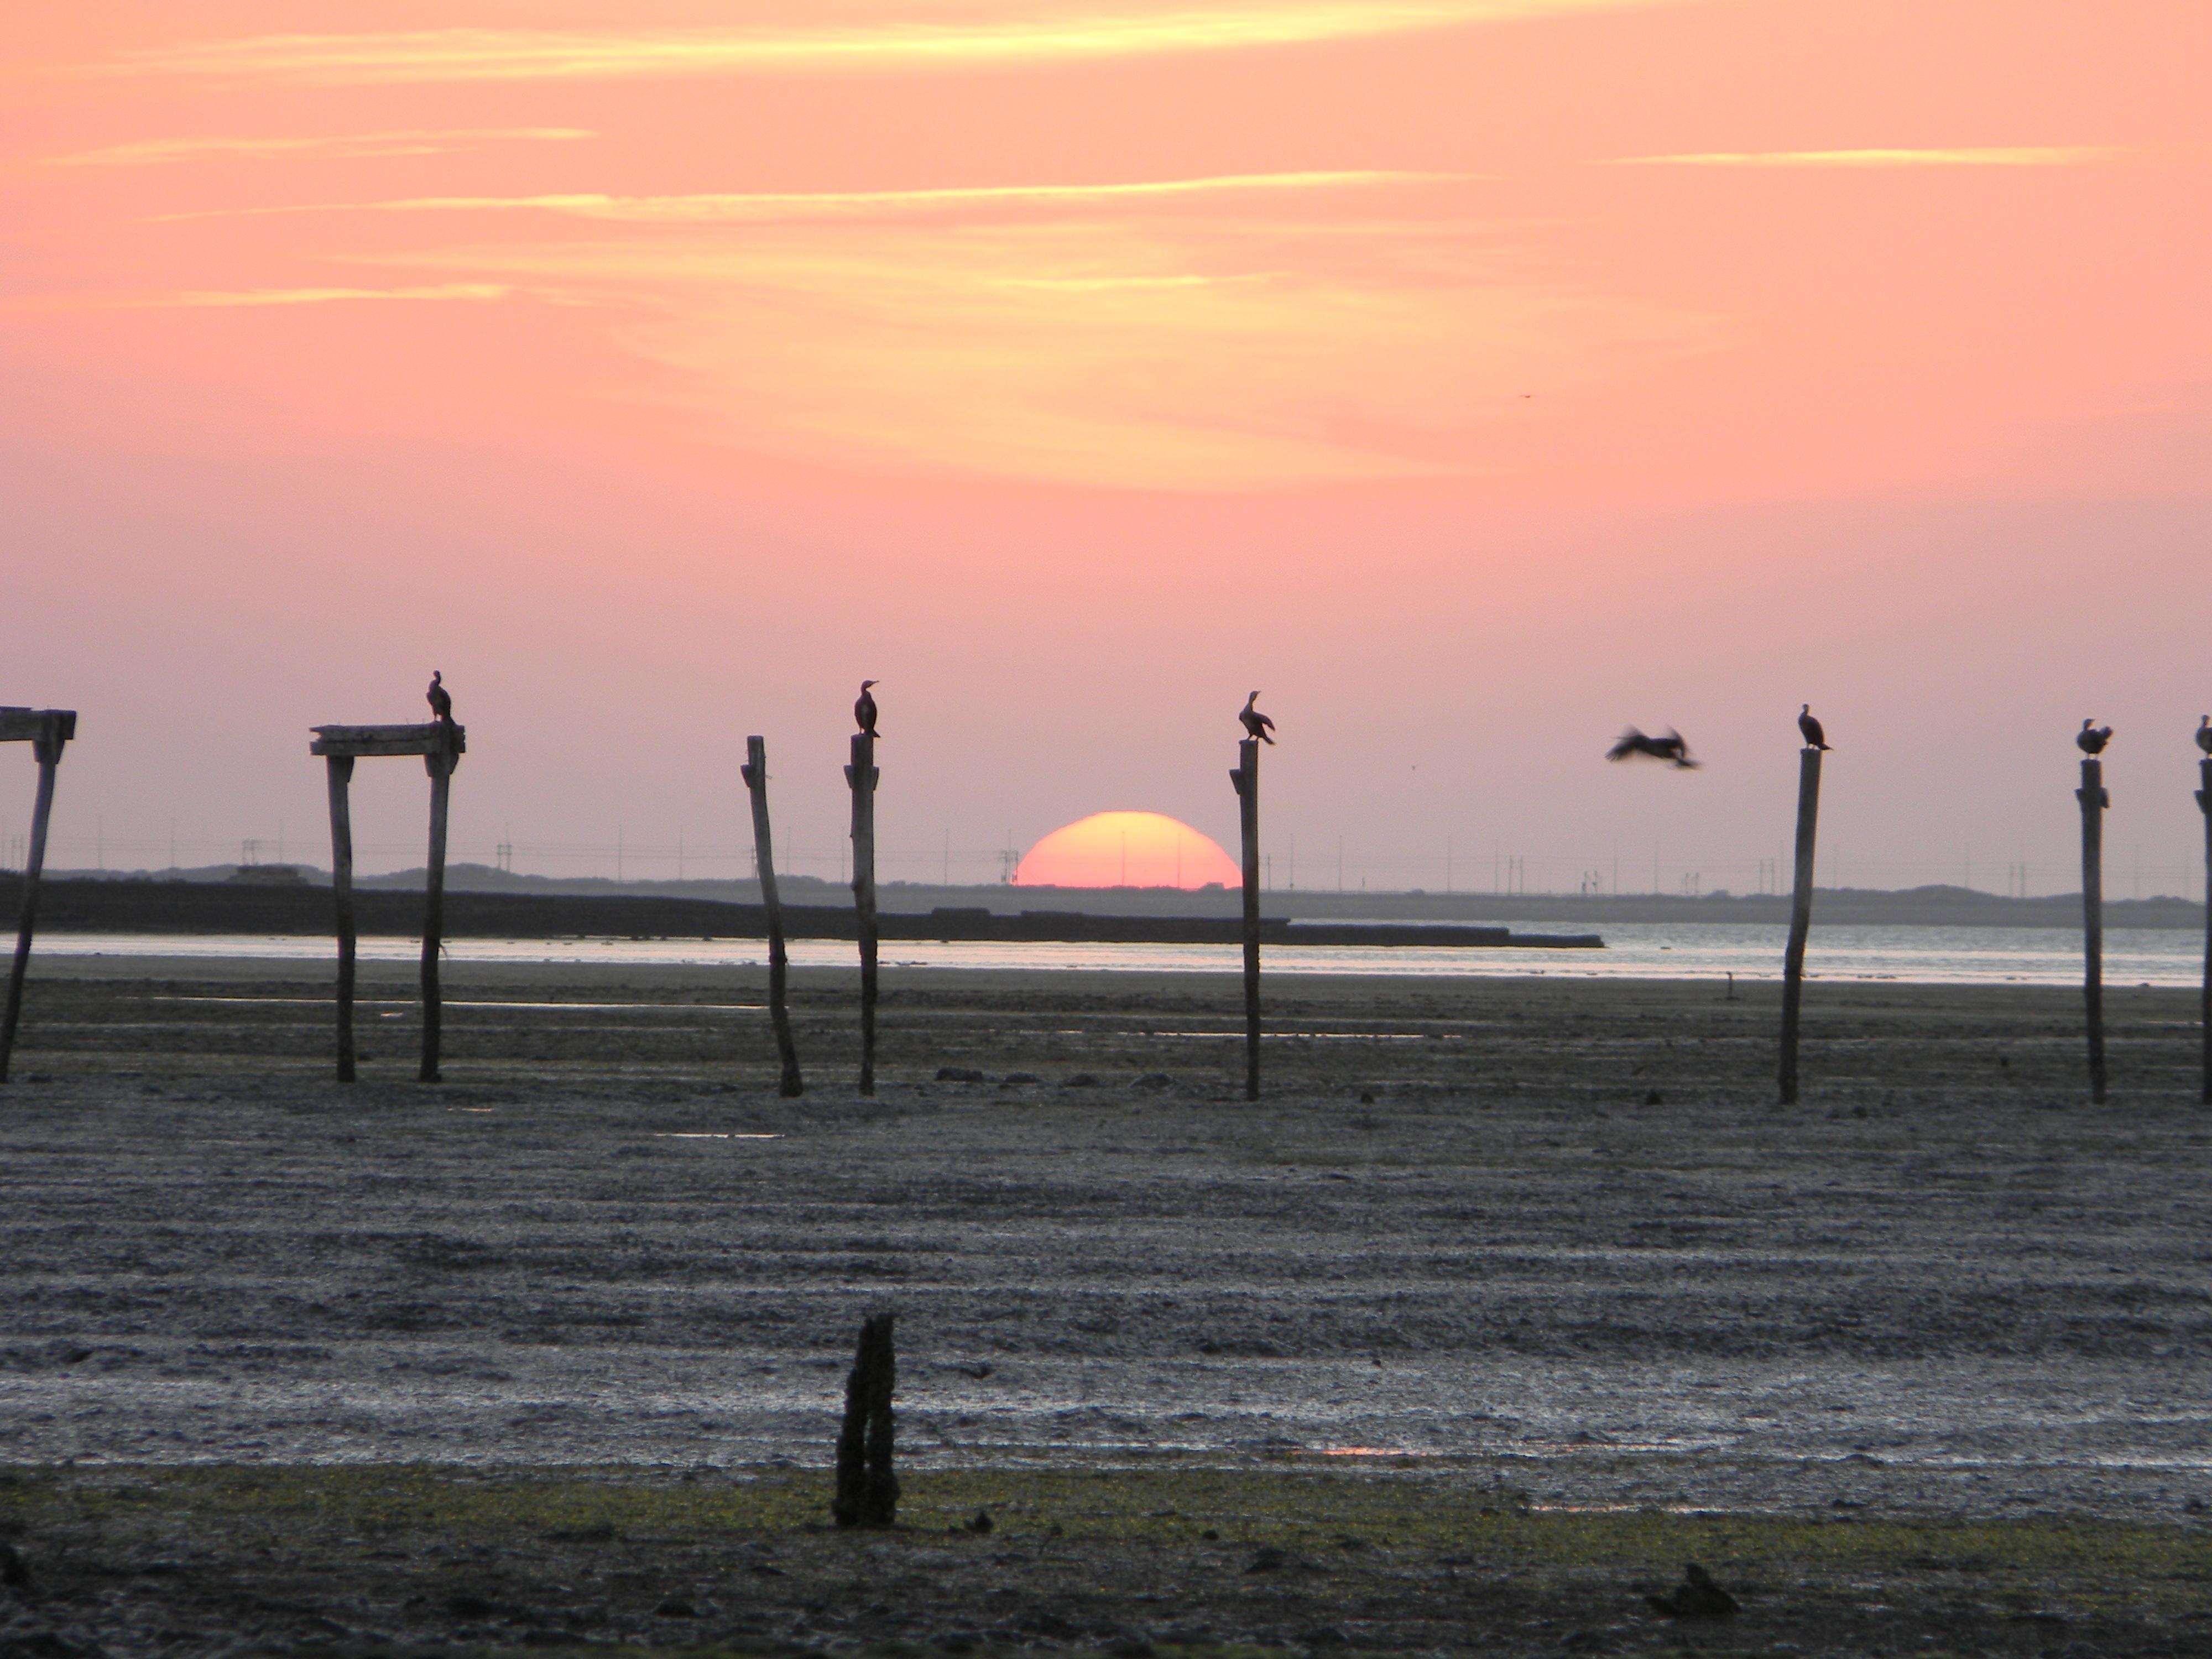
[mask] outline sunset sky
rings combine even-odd
[[[2005,882],[2023,859],[2036,891],[2075,887],[2072,732],[2084,714],[2112,723],[2109,892],[2202,890],[2191,732],[2212,690],[2212,6],[2188,0],[629,0],[81,2],[13,14],[0,48],[0,700],[82,711],[60,785],[54,865],[234,860],[246,837],[328,861],[312,723],[419,719],[422,682],[442,668],[471,743],[455,787],[453,857],[614,875],[734,874],[749,841],[737,771],[748,732],[768,737],[781,840],[794,869],[837,874],[847,710],[863,675],[881,679],[884,876],[998,879],[1000,850],[1098,810],[1160,811],[1234,845],[1236,710],[1254,686],[1280,727],[1262,782],[1273,883],[1395,886],[1481,886],[1509,854],[1541,885],[1752,887],[1788,832],[1801,701],[1828,723],[1823,883]],[[357,776],[358,831],[372,868],[420,862],[422,769],[387,761]],[[1686,732],[1703,770],[1607,767],[1601,753],[1626,722]],[[0,755],[0,848],[27,827],[32,766]]]

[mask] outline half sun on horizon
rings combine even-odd
[[[1170,817],[1149,811],[1116,811],[1096,813],[1060,828],[1038,841],[1021,860],[1012,880],[1016,885],[1073,887],[1140,887],[1194,890],[1211,884],[1240,888],[1243,876],[1234,860],[1210,836]]]

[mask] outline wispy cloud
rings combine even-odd
[[[42,158],[41,165],[65,167],[126,167],[212,160],[349,159],[437,155],[502,142],[570,142],[597,136],[586,128],[543,128],[413,130],[309,137],[194,137],[137,141],[70,155]]]
[[[191,290],[141,299],[108,302],[119,308],[230,307],[303,306],[349,301],[477,301],[506,299],[514,291],[511,285],[474,283],[454,283],[381,289],[354,287],[324,287],[234,290]]]
[[[1273,46],[1477,23],[1680,3],[1684,0],[1276,0],[1271,3],[1082,13],[1040,6],[1031,15],[981,21],[908,21],[803,29],[738,27],[576,31],[465,28],[337,34],[294,33],[210,41],[124,53],[103,67],[130,72],[326,82],[468,81],[902,70]]]
[[[591,220],[643,224],[705,224],[852,218],[998,208],[1049,207],[1100,204],[1122,205],[1234,192],[1310,191],[1461,181],[1468,175],[1369,170],[1338,170],[1204,176],[1188,179],[1095,183],[962,186],[851,191],[706,193],[636,197],[589,193],[412,198],[357,203],[311,204],[219,210],[161,216],[161,222],[186,219],[339,212],[541,212]]]
[[[1467,225],[1278,222],[1200,216],[921,224],[891,222],[650,229],[596,241],[477,246],[378,258],[379,265],[447,273],[561,305],[656,371],[635,395],[677,411],[699,434],[752,453],[831,465],[1149,489],[1241,491],[1340,480],[1465,474],[1489,465],[1497,433],[1540,417],[1521,393],[1540,386],[1553,410],[1577,392],[1711,346],[1709,320],[1627,298],[1557,287]]]
[[[1960,167],[2058,167],[2110,163],[2131,153],[2125,146],[1883,148],[1818,150],[1692,153],[1613,158],[1611,165],[1757,168],[1917,168]]]

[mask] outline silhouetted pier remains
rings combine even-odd
[[[76,711],[8,707],[0,708],[0,742],[31,742],[38,774],[31,832],[17,918],[17,938],[11,965],[3,1012],[0,1012],[0,1084],[5,1083],[21,1014],[26,978],[33,943],[58,769],[65,744],[76,736]]]
[[[839,1528],[890,1528],[895,1525],[899,1487],[894,1468],[896,1425],[892,1402],[896,1380],[893,1314],[887,1312],[866,1317],[860,1331],[854,1363],[848,1376],[843,1421],[836,1446],[833,1518]]]
[[[2092,755],[2081,761],[2081,785],[2076,793],[2081,814],[2082,896],[2084,950],[2084,983],[2088,1070],[2092,1103],[2104,1104],[2108,1097],[2102,986],[2102,929],[2101,854],[2103,813],[2111,802],[2102,784],[2100,759]]]
[[[845,771],[852,793],[851,835],[853,848],[854,934],[858,942],[860,973],[861,1054],[858,1091],[865,1097],[874,1093],[875,1020],[878,988],[878,940],[875,878],[874,798],[880,774],[872,759],[875,734],[863,730],[851,738],[851,760]]]
[[[2200,787],[2194,794],[2203,819],[2206,893],[2204,971],[2200,990],[2200,1022],[2203,1048],[2202,1103],[2212,1106],[2212,744],[2200,737],[2200,744],[2207,750],[2207,757],[2200,761]]]
[[[787,1005],[787,959],[779,890],[775,870],[771,824],[767,793],[768,775],[763,737],[754,735],[747,738],[747,760],[741,769],[750,795],[757,872],[762,896],[769,963],[770,1015],[781,1065],[779,1095],[792,1099],[804,1094]]]
[[[1256,1101],[1260,1095],[1261,1021],[1260,985],[1261,931],[1260,911],[1259,790],[1259,740],[1247,738],[1238,743],[1239,765],[1230,775],[1238,798],[1242,850],[1242,901],[1241,936],[1246,1028],[1246,1098]]]
[[[465,729],[447,719],[421,724],[315,726],[310,753],[325,758],[333,849],[332,887],[338,953],[337,1076],[340,1082],[353,1082],[356,1075],[353,1013],[356,982],[356,912],[353,884],[353,852],[349,797],[355,759],[366,757],[421,756],[431,781],[432,790],[423,907],[421,975],[422,1040],[419,1080],[439,1082],[441,1018],[439,963],[444,927],[444,882],[451,776],[465,746]]]
[[[1795,1104],[1798,1097],[1798,1041],[1804,964],[1814,887],[1818,808],[1824,748],[1808,743],[1801,751],[1792,900],[1784,961],[1779,1065],[1779,1101],[1782,1105]]]

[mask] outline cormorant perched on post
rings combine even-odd
[[[1655,738],[1645,735],[1632,725],[1606,755],[1609,761],[1619,762],[1640,755],[1672,763],[1677,769],[1693,769],[1701,764],[1690,757],[1686,739],[1670,727],[1665,737]]]
[[[2208,756],[2212,756],[2212,715],[2200,716],[2200,725],[2195,735],[2197,746]]]
[[[441,724],[449,726],[453,724],[452,699],[447,690],[443,687],[441,672],[434,670],[426,694],[426,699],[432,709],[436,719]]]
[[[2112,737],[2113,730],[2108,726],[2100,727],[2094,726],[2092,720],[2085,719],[2075,739],[2078,747],[2087,755],[2094,757],[2100,754]]]
[[[1255,690],[1249,695],[1246,704],[1240,712],[1239,718],[1249,738],[1273,745],[1275,740],[1271,734],[1274,723],[1266,715],[1257,711],[1255,706],[1259,691]]]
[[[1808,703],[1801,706],[1801,714],[1796,722],[1808,746],[1824,751],[1829,750],[1831,746],[1826,743],[1822,726],[1817,717],[1811,716]]]
[[[870,679],[862,681],[860,695],[854,706],[854,715],[857,727],[861,733],[875,738],[880,735],[877,729],[878,706],[870,689],[879,681]]]

